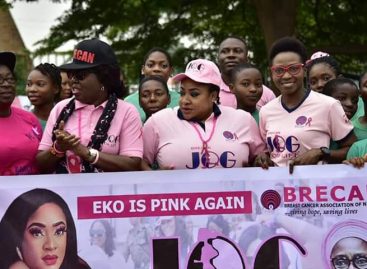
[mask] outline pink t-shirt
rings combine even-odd
[[[220,99],[220,104],[224,106],[228,106],[233,108],[237,108],[237,103],[235,95],[232,93],[227,84],[222,80],[220,87],[220,91],[219,95]],[[272,100],[276,97],[272,90],[267,87],[263,84],[263,92],[261,97],[256,106],[257,106],[258,111],[263,106]]]
[[[177,115],[178,107],[172,108],[167,108],[152,115],[145,124],[143,129],[144,149],[144,158],[150,165],[156,160],[160,167],[171,167],[175,169],[227,168],[240,167],[249,163],[259,153],[265,151],[265,145],[261,139],[257,125],[252,116],[247,112],[223,106],[219,106],[221,113],[215,121],[214,112],[205,122],[205,131],[199,124],[180,119]],[[212,138],[207,142],[209,157],[209,163],[206,162],[206,155],[203,151],[203,144],[200,138],[199,132],[203,140],[208,140],[212,134]]]
[[[38,170],[36,164],[35,158],[38,151],[38,146],[42,136],[42,128],[37,118],[31,113],[15,107],[11,107],[11,116],[4,118],[0,116],[0,175],[22,175],[37,174]]]
[[[119,155],[123,155],[133,157],[143,157],[142,125],[138,112],[134,106],[119,99],[117,109],[108,131],[108,136],[102,147],[101,152]],[[65,125],[65,130],[79,137],[83,145],[88,145],[98,120],[102,113],[107,101],[98,106],[84,104],[75,100],[75,109]],[[56,104],[50,114],[39,148],[39,150],[48,150],[52,144],[52,131],[58,117],[63,108],[71,99],[65,99]],[[81,159],[70,151],[67,151],[67,165],[70,173],[75,173],[80,172],[80,168]]]
[[[289,161],[311,149],[323,147],[329,147],[330,140],[339,141],[346,137],[354,128],[346,116],[339,101],[311,90],[305,100],[296,108],[291,111],[286,110],[282,105],[280,96],[263,107],[260,111],[260,119],[259,126],[261,135],[264,141],[266,141],[271,158],[276,165],[281,166],[287,166]]]

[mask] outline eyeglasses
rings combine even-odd
[[[10,77],[4,78],[5,77],[0,77],[0,84],[4,84],[5,80],[8,84],[15,84],[16,81],[14,77]]]
[[[296,63],[298,64],[293,64],[285,66],[280,65],[272,66],[271,69],[272,72],[275,76],[280,77],[285,76],[283,75],[287,72],[293,76],[299,74],[302,69],[304,65],[300,63]]]
[[[354,255],[352,259],[349,259],[347,256],[343,255],[339,255],[331,259],[333,265],[335,269],[347,269],[349,268],[351,263],[353,263],[354,267],[358,269],[366,269],[367,267],[367,257],[362,255]]]
[[[103,230],[91,230],[89,234],[90,234],[90,237],[95,238],[99,238],[105,236],[105,231]]]
[[[79,81],[81,81],[85,79],[89,74],[93,73],[93,71],[89,69],[90,70],[82,70],[68,71],[67,74],[69,80],[73,79],[73,78]]]

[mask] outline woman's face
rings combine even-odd
[[[314,65],[313,65],[311,69],[309,71],[308,78],[308,82],[310,86],[311,90],[322,93],[325,85],[329,80],[334,79],[336,78],[336,74],[334,70],[329,64],[325,63],[319,63]]]
[[[5,105],[6,105],[10,106],[13,101],[15,97],[16,92],[15,83],[15,79],[12,73],[8,67],[4,65],[0,65],[0,106]]]
[[[71,87],[71,83],[68,77],[66,72],[61,72],[61,80],[62,78],[61,87],[60,98],[61,100],[69,98],[72,96]]]
[[[173,216],[172,218],[161,220],[161,225],[160,223],[161,230],[164,236],[168,237],[176,235],[175,234],[176,224],[175,219]]]
[[[59,91],[53,84],[51,80],[48,76],[43,75],[40,71],[34,70],[29,73],[27,80],[26,89],[26,93],[32,105],[37,106],[41,106],[54,103],[56,95]]]
[[[27,222],[23,237],[23,241],[21,246],[21,250],[25,264],[30,268],[45,269],[58,269],[64,261],[67,244],[67,225],[66,218],[61,208],[57,205],[53,203],[46,203],[37,209]]]
[[[331,256],[332,268],[339,269],[352,269],[356,268],[363,269],[367,268],[367,242],[359,238],[353,237],[349,237],[339,240],[335,245],[332,250]]]
[[[90,235],[91,245],[95,245],[103,249],[104,249],[105,244],[106,240],[106,232],[105,228],[102,223],[97,221],[93,225],[90,229]]]
[[[204,121],[210,116],[213,111],[213,104],[217,98],[218,92],[209,92],[209,85],[197,82],[194,81],[186,77],[181,83],[181,87],[179,105],[181,111],[185,120],[189,120]]]
[[[170,97],[164,86],[161,82],[154,80],[147,80],[141,87],[139,94],[139,99],[140,105],[143,109],[147,116],[149,116],[160,110],[165,109],[170,102]]]
[[[263,90],[261,73],[255,68],[248,68],[242,70],[236,74],[236,77],[233,86],[233,91],[236,97],[238,106],[240,108],[256,109],[256,103],[260,100]]]
[[[162,77],[165,81],[168,81],[169,77],[170,76],[172,72],[172,68],[165,54],[161,52],[157,51],[151,53],[144,64],[142,68],[142,74],[145,76],[158,76]]]
[[[91,70],[86,69],[84,70],[72,71],[68,72],[68,76],[71,81],[72,88],[72,92],[77,100],[82,103],[97,106],[107,100],[108,96],[108,92],[106,88],[104,88],[102,84],[97,77],[97,75]]]
[[[348,119],[351,119],[356,112],[358,108],[358,104],[359,94],[358,89],[354,86],[348,83],[343,83],[345,84],[340,84],[336,87],[331,95],[335,99],[339,100]]]
[[[304,69],[302,65],[301,57],[297,53],[291,52],[281,52],[275,56],[273,60],[271,69],[272,79],[276,87],[278,88],[282,95],[292,95],[304,89]],[[289,69],[286,72],[285,69]]]

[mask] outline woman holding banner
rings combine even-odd
[[[36,157],[41,171],[45,173],[83,173],[104,171],[106,172],[139,170],[141,157],[143,153],[141,131],[141,122],[134,106],[116,98],[121,92],[120,69],[114,52],[108,44],[97,39],[81,41],[75,48],[73,62],[59,67],[67,72],[71,81],[74,98],[62,100],[51,111],[42,140],[39,147],[40,151]]]
[[[265,146],[260,137],[256,122],[249,113],[231,108],[217,105],[219,90],[221,79],[219,70],[213,62],[202,59],[196,59],[187,64],[185,73],[176,75],[173,80],[181,82],[179,107],[164,109],[152,115],[145,124],[143,129],[144,149],[144,159],[151,165],[156,161],[161,169],[192,169],[241,167],[251,165],[257,155],[264,152]]]
[[[281,93],[279,97],[273,100],[261,109],[259,128],[263,140],[267,142],[271,160],[278,166],[308,165],[322,163],[339,163],[344,160],[349,148],[355,140],[352,125],[346,116],[339,102],[332,98],[305,88],[304,82],[305,74],[304,66],[307,59],[306,48],[298,39],[286,37],[276,41],[272,46],[269,53],[270,59],[272,80]],[[329,150],[330,140],[336,141],[339,147],[337,150]]]
[[[58,194],[46,189],[33,189],[18,196],[10,205],[6,211],[0,223],[0,268],[5,269],[36,268],[40,269],[44,268],[67,269],[88,269],[89,267],[77,254],[77,239],[75,225],[70,211],[67,204]]]

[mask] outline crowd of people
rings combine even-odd
[[[45,173],[70,173],[130,171],[166,169],[195,169],[258,166],[266,169],[270,166],[285,166],[308,165],[346,162],[358,167],[364,166],[367,149],[367,117],[365,113],[367,80],[367,75],[363,74],[357,86],[354,81],[342,76],[338,62],[329,54],[320,51],[308,57],[306,47],[297,38],[285,37],[275,41],[269,52],[269,61],[271,80],[281,95],[276,97],[271,89],[264,85],[265,80],[259,68],[249,62],[247,45],[242,38],[231,36],[219,43],[217,63],[204,59],[194,59],[187,64],[185,72],[171,77],[174,71],[170,55],[162,48],[152,48],[143,59],[138,91],[122,100],[123,84],[118,60],[111,46],[98,39],[88,39],[77,44],[74,51],[72,62],[59,66],[49,63],[40,64],[29,73],[25,87],[31,106],[28,111],[14,104],[16,78],[15,73],[16,55],[10,52],[0,52],[0,130],[2,134],[0,150],[0,175],[27,175]],[[179,85],[179,91],[169,89],[173,82]]]

